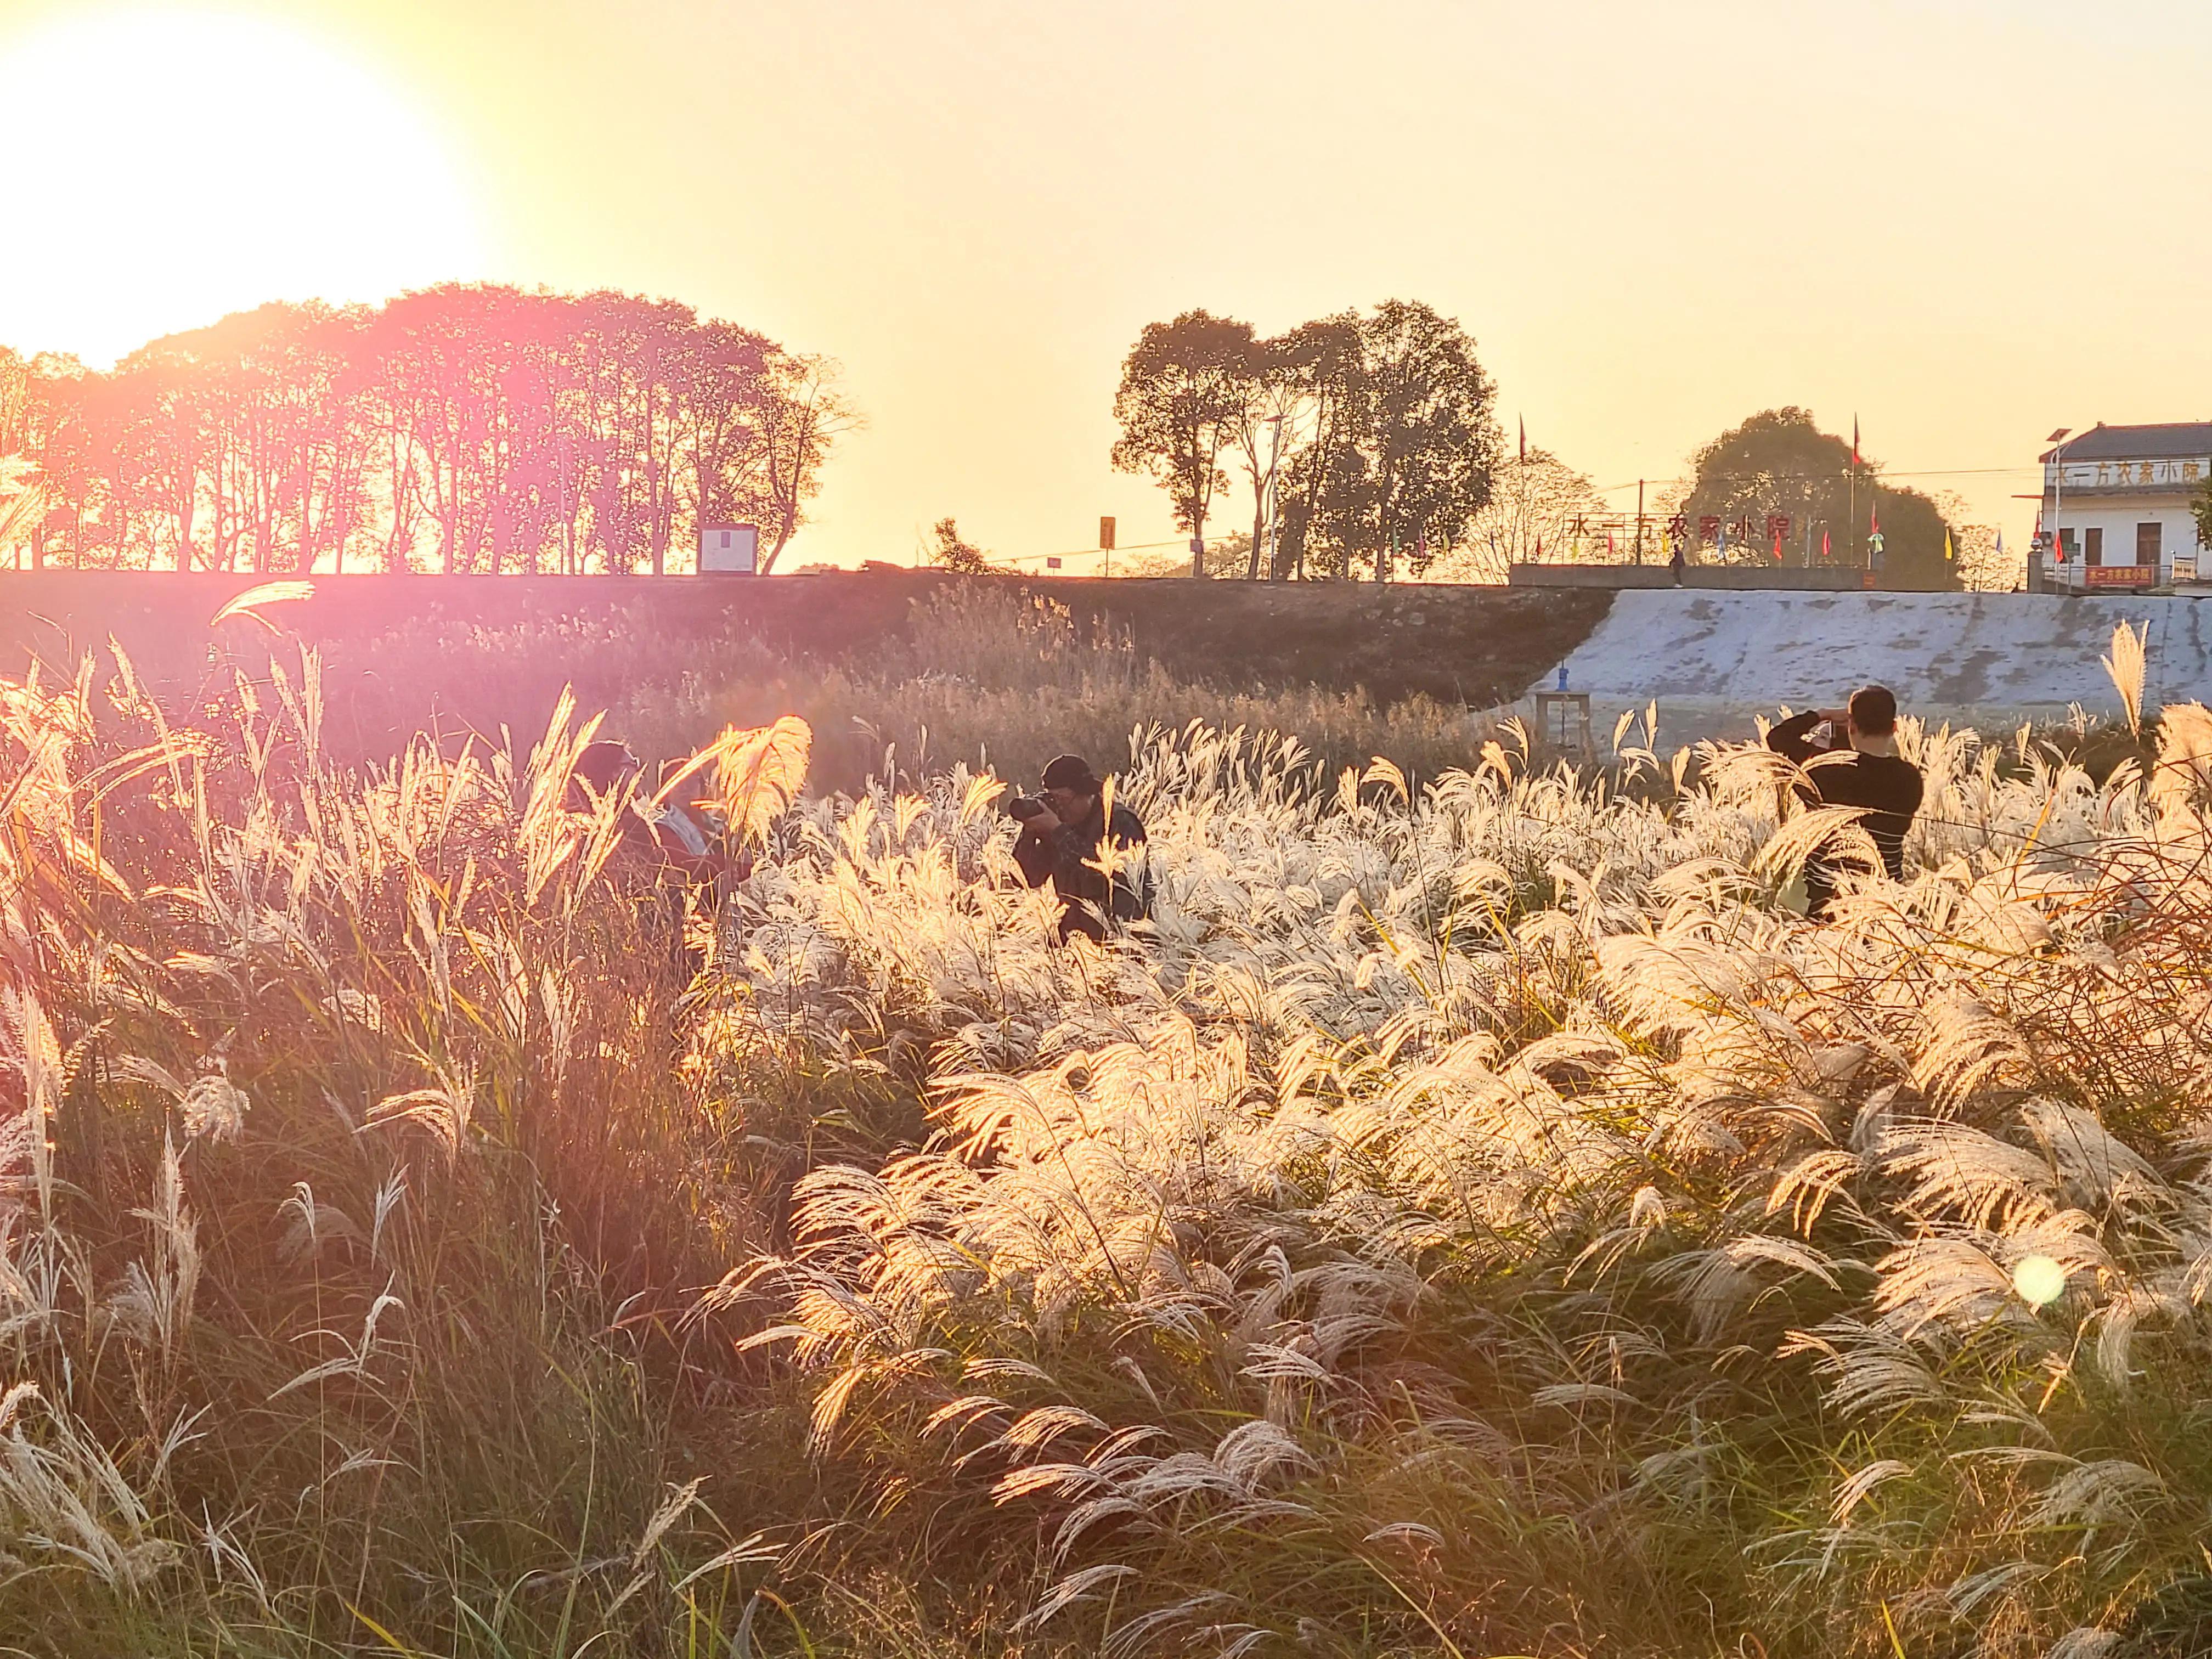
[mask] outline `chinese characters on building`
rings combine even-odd
[[[1833,545],[1826,520],[1777,513],[1726,515],[1589,511],[1566,517],[1552,543],[1568,558],[1583,557],[1595,550],[1621,556],[1632,551],[1664,560],[1678,550],[1686,553],[1697,549],[1765,555],[1778,560],[1795,557],[1805,562],[1831,562]]]
[[[2057,474],[2057,481],[2064,489],[2129,489],[2161,488],[2193,489],[2212,471],[2212,458],[2132,460],[2067,461],[2061,466],[2046,466],[2046,482]]]
[[[1632,540],[1640,532],[1649,544],[1659,546],[1692,539],[1693,525],[1688,516],[1679,513],[1671,515],[1594,513],[1576,514],[1565,525],[1565,536],[1574,542],[1603,539]],[[1718,543],[1724,528],[1728,544],[1747,544],[1756,540],[1788,541],[1796,521],[1789,514],[1769,514],[1759,519],[1746,514],[1727,521],[1718,515],[1700,515],[1694,523],[1694,538],[1700,544],[1711,545]]]

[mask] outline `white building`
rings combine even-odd
[[[2035,558],[2031,559],[2031,586],[2070,591],[2160,587],[2195,580],[2201,542],[2191,505],[2212,469],[2212,422],[2129,426],[2100,425],[2057,442],[2043,455],[2043,494]]]
[[[702,523],[699,527],[699,551],[697,568],[701,574],[756,574],[757,567],[758,532],[756,526]]]

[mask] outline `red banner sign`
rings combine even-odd
[[[2129,565],[2125,566],[2087,566],[2082,572],[2088,587],[2127,587],[2155,586],[2158,575],[2158,568],[2151,565]]]

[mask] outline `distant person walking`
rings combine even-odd
[[[1852,692],[1845,708],[1812,710],[1782,722],[1767,733],[1767,747],[1804,769],[1807,781],[1797,791],[1808,805],[1863,809],[1862,824],[1873,841],[1889,878],[1901,881],[1903,839],[1923,801],[1924,786],[1921,770],[1898,755],[1895,738],[1896,701],[1888,689],[1869,684]],[[1808,917],[1824,918],[1839,873],[1850,866],[1846,855],[1823,848],[1808,860],[1805,869]],[[1818,734],[1823,725],[1829,729],[1825,741]]]
[[[1686,561],[1680,539],[1678,536],[1673,539],[1671,552],[1668,562],[1674,586],[1680,587],[1683,586]]]

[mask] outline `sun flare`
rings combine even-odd
[[[0,85],[33,161],[10,181],[15,244],[0,269],[0,337],[19,349],[67,350],[104,363],[156,337],[275,299],[371,300],[443,279],[481,276],[485,249],[477,212],[447,141],[409,98],[337,46],[266,19],[220,13],[120,11],[72,19],[0,44]]]

